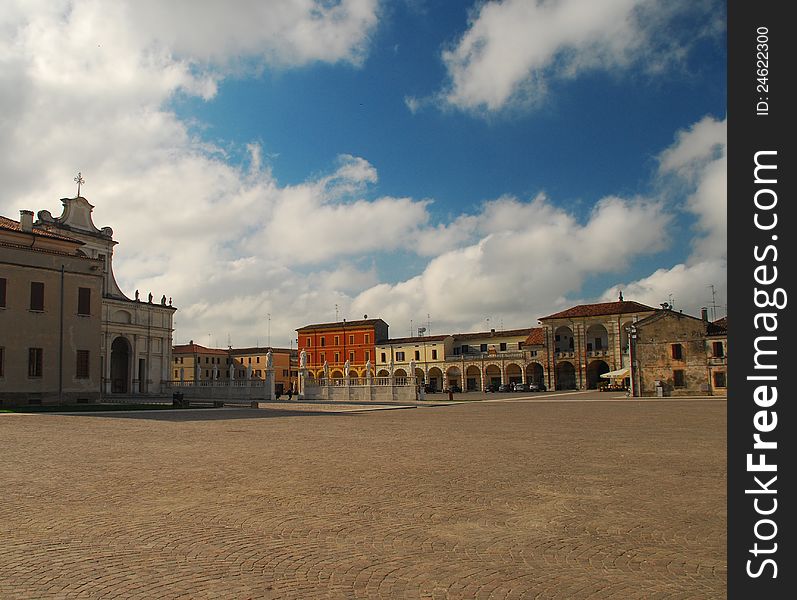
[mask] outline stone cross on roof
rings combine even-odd
[[[81,172],[78,172],[77,176],[73,180],[78,184],[77,191],[77,196],[75,197],[80,197],[80,188],[81,184],[85,183],[85,181],[82,177]]]

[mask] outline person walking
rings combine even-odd
[[[289,383],[288,388],[288,400],[290,401],[292,400],[293,392],[293,387],[292,383]]]

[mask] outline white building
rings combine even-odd
[[[80,240],[86,244],[79,250],[91,258],[101,259],[103,266],[101,363],[102,374],[101,389],[104,395],[118,394],[127,395],[157,395],[163,392],[162,387],[168,383],[171,364],[174,307],[165,296],[155,300],[150,292],[145,299],[130,299],[121,290],[115,281],[112,262],[115,241],[111,227],[96,228],[91,217],[93,207],[84,197],[62,198],[63,214],[56,218],[47,210],[39,211],[36,226],[46,230]]]

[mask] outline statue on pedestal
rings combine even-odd
[[[273,368],[273,356],[272,351],[269,347],[269,349],[266,355],[266,369],[270,370],[271,369]]]
[[[344,368],[344,376],[347,377],[349,376],[350,366],[350,362],[348,359],[345,361]]]
[[[300,353],[300,360],[299,365],[301,369],[305,369],[307,366],[307,355],[306,351],[303,347]]]

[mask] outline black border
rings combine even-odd
[[[797,34],[785,11],[793,3],[772,1],[730,0],[728,6],[728,293],[729,336],[728,441],[728,598],[791,598],[797,592],[792,511],[797,510],[797,505],[787,487],[795,488],[790,461],[797,451],[790,442],[795,420],[791,384],[791,346],[795,343],[791,303],[797,303],[788,269],[795,265],[793,204],[797,201],[794,192],[794,141],[792,137],[791,112],[797,109],[792,88],[793,62],[787,54],[797,52],[797,44],[791,43]],[[778,450],[767,452],[767,462],[777,463],[777,473],[761,474],[747,472],[747,453],[759,454],[753,447],[753,416],[760,408],[753,402],[753,392],[761,382],[748,381],[747,376],[753,375],[754,339],[766,333],[755,330],[754,317],[759,310],[754,306],[754,268],[761,263],[754,261],[753,248],[771,244],[771,234],[777,234],[778,258],[778,282],[770,287],[783,287],[789,296],[789,304],[778,312],[777,348],[778,401],[771,409],[777,412],[778,426],[766,439],[778,441]],[[757,570],[765,556],[755,557],[750,551],[756,541],[753,528],[760,517],[753,508],[754,496],[744,491],[755,487],[754,475],[776,475],[778,509],[771,517],[778,524],[777,536],[769,542],[760,542],[762,547],[777,541],[777,551],[771,555],[778,565],[777,578],[772,578],[773,569],[769,566],[758,579],[747,574],[747,560],[753,560],[753,571]],[[777,150],[778,225],[775,230],[764,232],[756,229],[753,220],[756,209],[752,201],[756,190],[753,173],[755,153],[761,150]],[[757,90],[757,27],[766,27],[768,32],[768,89],[766,93]],[[768,115],[757,115],[756,105],[763,95],[768,103]]]

